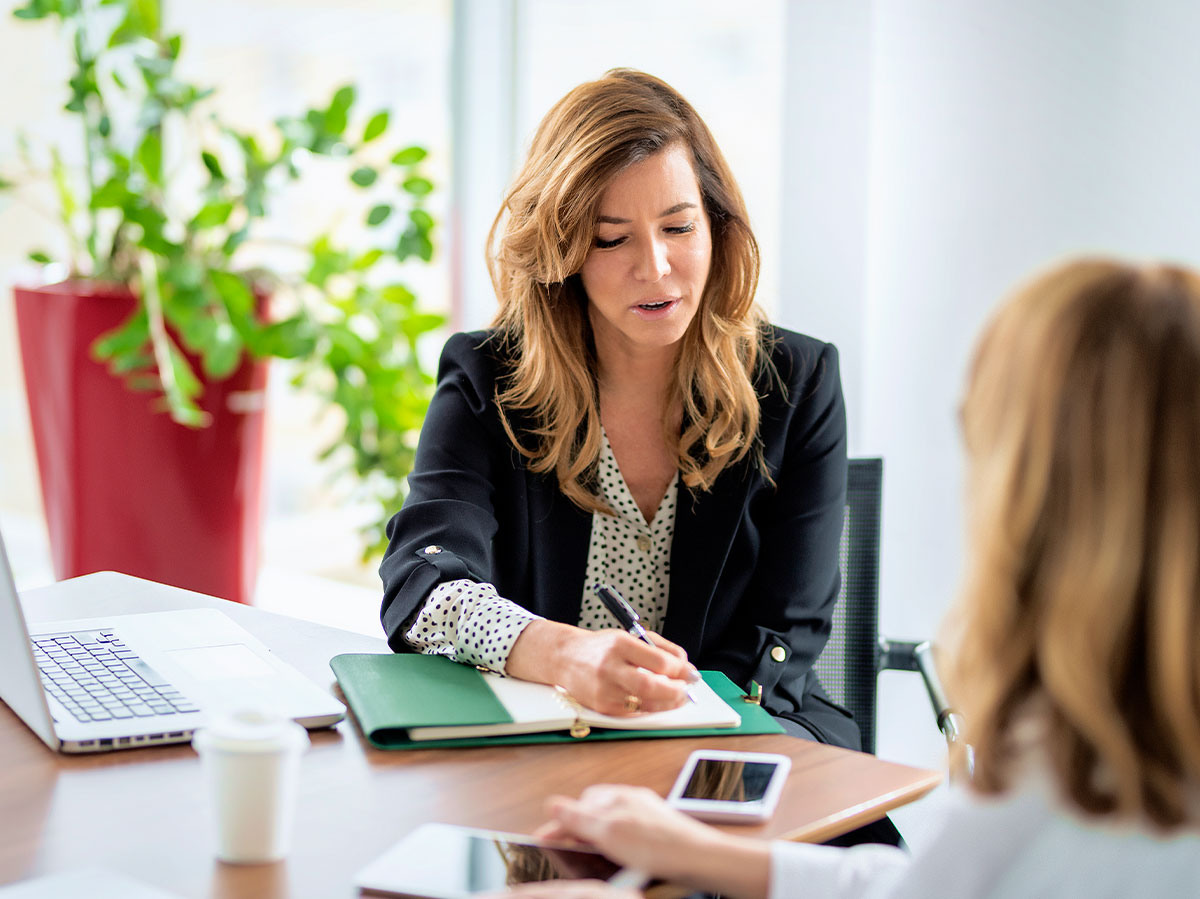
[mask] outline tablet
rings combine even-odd
[[[599,879],[637,888],[644,884],[644,876],[630,882],[630,873],[597,852],[559,847],[536,841],[527,836],[441,824],[425,824],[410,833],[356,876],[355,883],[364,893],[425,899],[457,899],[501,891],[521,883],[557,879]]]

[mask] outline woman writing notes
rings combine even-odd
[[[731,897],[1072,897],[1195,896],[1200,889],[1200,417],[1200,275],[1177,269],[1085,260],[1049,272],[1015,296],[994,319],[978,347],[962,415],[969,475],[970,559],[960,606],[950,620],[951,654],[947,680],[975,749],[974,775],[925,849],[912,858],[889,846],[832,847],[776,844],[726,835],[670,810],[650,790],[594,786],[577,801],[557,797],[545,836],[588,840],[619,863]],[[520,895],[607,899],[633,895],[596,882],[523,888]]]
[[[763,704],[794,733],[857,749],[858,733],[848,714],[828,701],[810,667],[826,641],[837,590],[846,465],[844,412],[834,347],[769,325],[754,302],[759,254],[739,190],[712,136],[691,106],[664,82],[633,70],[617,70],[566,95],[545,117],[493,228],[488,258],[500,308],[490,330],[451,337],[442,354],[437,390],[424,425],[406,504],[389,525],[382,619],[393,649],[440,654],[533,681],[560,685],[586,706],[615,715],[680,706],[698,667],[720,670],[745,689],[752,679],[763,686]],[[611,584],[639,613],[653,645],[621,631],[592,588]]]

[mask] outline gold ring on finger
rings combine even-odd
[[[632,713],[638,712],[641,708],[642,703],[639,697],[632,694],[627,694],[624,699],[624,707],[625,711]]]

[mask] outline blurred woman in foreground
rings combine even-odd
[[[961,601],[947,624],[947,681],[975,751],[974,775],[954,799],[940,830],[915,858],[891,847],[860,846],[849,849],[756,841],[720,833],[670,810],[650,791],[608,786],[590,787],[579,800],[555,798],[544,836],[585,840],[619,862],[681,883],[731,896],[1178,896],[1200,891],[1197,789],[1200,784],[1200,275],[1178,268],[1086,259],[1058,267],[1017,292],[991,321],[977,348],[961,416],[969,476],[969,565]],[[554,896],[617,896],[607,885],[545,885]]]

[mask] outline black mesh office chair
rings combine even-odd
[[[878,457],[849,460],[847,501],[840,553],[842,585],[835,609],[831,638],[813,666],[831,699],[852,711],[862,735],[862,750],[874,753],[878,673],[884,670],[920,671],[935,711],[937,725],[951,745],[958,741],[962,726],[956,713],[950,709],[935,670],[930,642],[891,641],[878,635],[878,608],[881,506],[883,462]]]

